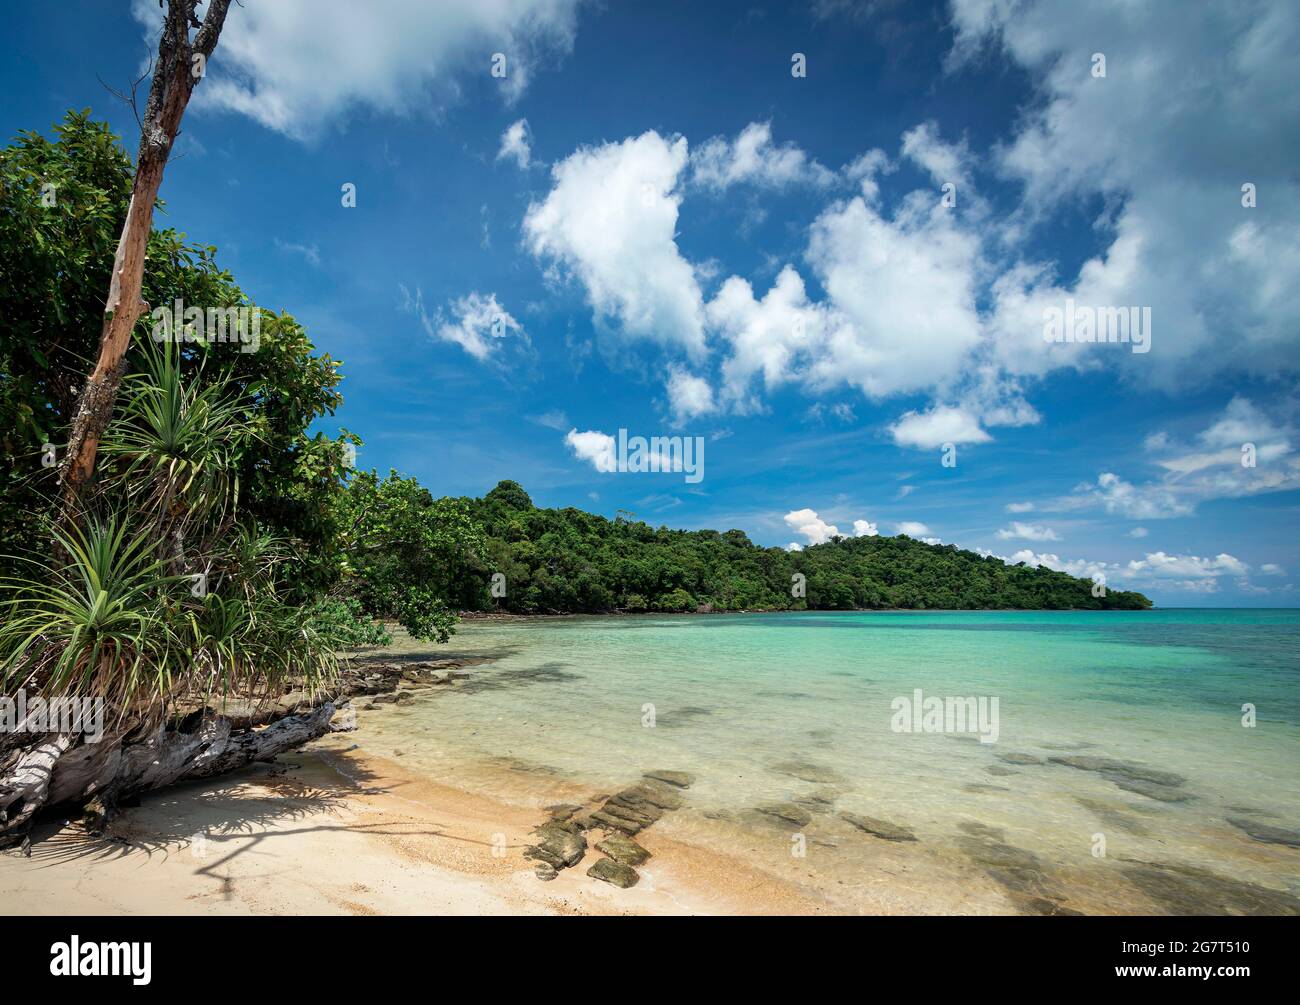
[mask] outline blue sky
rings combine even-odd
[[[414,475],[436,493],[480,495],[504,477],[521,481],[539,505],[630,511],[656,525],[745,529],[759,544],[810,544],[832,533],[910,533],[1144,590],[1162,605],[1296,605],[1300,570],[1296,376],[1300,363],[1300,14],[1291,3],[876,2],[595,4],[572,0],[247,1],[235,8],[192,105],[163,185],[167,223],[211,245],[258,305],[295,314],[320,348],[343,360],[345,406],[335,421],[364,437],[358,465]],[[5,133],[50,126],[67,108],[90,106],[136,148],[135,120],[96,79],[121,87],[137,75],[155,34],[156,1],[19,5],[10,13],[0,69]],[[1081,308],[1150,308],[1150,352],[1123,343],[1049,344],[1044,319],[1071,300]],[[702,437],[705,476],[609,471],[609,441],[618,433]],[[344,184],[356,185],[356,207],[341,205]]]

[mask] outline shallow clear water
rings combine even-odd
[[[381,658],[472,654],[493,657],[467,682],[364,717],[363,744],[422,774],[539,806],[569,784],[608,792],[657,767],[693,772],[687,807],[654,825],[672,836],[746,857],[847,910],[948,911],[1054,910],[1235,913],[1288,911],[1300,889],[1300,850],[1251,838],[1227,818],[1300,830],[1300,611],[1178,610],[1151,612],[805,613],[782,615],[569,618],[466,623],[448,647],[422,646],[403,639]],[[980,743],[972,733],[897,732],[892,701],[922,695],[998,698],[997,743]],[[1186,778],[1182,785],[1126,790],[1110,775],[1045,760],[1078,755],[1111,758]],[[913,830],[917,842],[884,842],[845,823],[843,812],[887,820]],[[813,797],[817,811],[803,827],[754,811],[763,804]],[[1004,754],[1031,754],[1045,763],[1008,764]],[[1241,724],[1246,703],[1256,706],[1256,726]]]

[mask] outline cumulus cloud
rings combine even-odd
[[[1264,563],[1259,568],[1259,574],[1269,576],[1284,576],[1287,574],[1285,569],[1276,563]]]
[[[793,184],[830,185],[835,181],[835,174],[811,159],[794,144],[775,145],[772,141],[771,124],[755,122],[745,127],[733,142],[721,137],[713,137],[702,144],[691,157],[693,182],[719,191],[743,183],[778,189]]]
[[[1039,0],[1023,3],[953,0],[954,65],[991,46],[1029,71],[1040,91],[998,159],[1001,171],[1025,186],[1025,200],[1007,230],[1031,231],[1061,206],[1098,196],[1108,206],[1100,222],[1110,234],[1108,246],[1072,276],[1058,277],[1055,263],[1026,261],[997,282],[992,324],[1001,362],[1015,373],[1043,373],[1056,366],[1115,366],[1133,380],[1169,387],[1205,380],[1222,370],[1273,371],[1280,351],[1294,350],[1300,308],[1300,209],[1295,172],[1294,121],[1300,113],[1290,56],[1300,45],[1300,10],[1293,4],[1188,5],[1172,0],[1133,4],[1079,4],[1069,0]],[[1153,351],[1147,356],[1111,351],[1119,346],[1046,345],[1042,337],[1043,307],[1070,296],[1087,305],[1145,305],[1153,309]],[[1267,213],[1242,207],[1242,183],[1273,193]],[[1223,150],[1251,150],[1249,170],[1225,170]],[[1099,50],[1106,56],[1106,77],[1091,76],[1091,54]],[[1169,94],[1195,94],[1195,101],[1170,102]]]
[[[841,536],[841,532],[836,525],[828,523],[824,520],[813,509],[805,508],[787,513],[783,518],[786,525],[806,538],[809,544],[820,544],[829,541],[832,537]],[[853,537],[873,537],[878,535],[877,525],[864,519],[855,519],[853,523]]]
[[[704,350],[703,301],[693,268],[680,254],[675,238],[680,200],[677,183],[689,156],[685,138],[667,139],[652,130],[638,137],[579,150],[552,167],[552,189],[543,201],[531,203],[523,223],[524,237],[532,254],[572,273],[582,284],[594,314],[617,334],[629,339],[645,338],[700,357]]]
[[[905,521],[894,524],[897,532],[914,538],[923,538],[930,533],[928,526],[922,522],[914,521]]]
[[[990,442],[991,436],[980,427],[978,419],[962,409],[943,406],[937,406],[926,412],[920,413],[913,411],[904,414],[890,429],[894,441],[901,446],[913,447],[919,449],[932,449],[947,443],[962,444]]]
[[[1015,521],[1010,526],[997,531],[997,537],[1004,540],[1017,539],[1038,542],[1059,541],[1060,537],[1055,530],[1048,526]]]
[[[530,130],[526,119],[519,119],[508,127],[501,135],[500,144],[496,159],[500,160],[504,159],[513,160],[520,169],[528,169],[531,162]]]
[[[1032,512],[1035,508],[1035,503],[1027,501],[1025,502],[1016,502],[1008,503],[1005,507],[1006,511],[1010,513],[1021,513]]]
[[[810,544],[819,544],[824,543],[840,533],[837,527],[822,520],[814,510],[806,508],[787,513],[783,518],[785,523],[794,531],[805,536]]]
[[[692,374],[678,367],[670,367],[667,383],[670,407],[674,417],[679,421],[687,420],[712,413],[716,407],[712,388],[707,380]]]
[[[579,0],[439,0],[373,0],[363,5],[343,0],[278,0],[232,8],[206,79],[195,93],[195,104],[240,113],[296,139],[310,139],[361,110],[402,115],[455,102],[468,78],[499,85],[507,103],[520,97],[538,66],[567,54],[574,43]],[[162,13],[156,0],[132,0],[132,15],[152,32],[161,26]],[[506,56],[506,77],[491,77],[491,55],[497,51]]]
[[[614,437],[599,431],[591,430],[579,433],[575,427],[566,434],[565,442],[576,457],[590,464],[599,472],[613,472],[617,470],[617,445]]]

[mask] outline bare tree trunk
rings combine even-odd
[[[206,17],[200,22],[194,12],[200,0],[169,0],[143,122],[131,199],[116,254],[105,311],[98,361],[81,393],[60,475],[64,519],[74,516],[81,490],[93,473],[100,440],[107,426],[123,374],[125,356],[135,324],[148,305],[141,300],[142,280],[154,208],[162,181],[164,169],[191,94],[217,43],[231,0],[210,0]],[[192,44],[188,35],[191,27],[198,28]]]

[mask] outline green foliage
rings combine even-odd
[[[481,531],[464,499],[436,499],[413,479],[399,477],[395,471],[382,481],[375,472],[359,472],[353,477],[340,501],[336,521],[341,530],[337,544],[344,561],[344,581],[369,615],[398,620],[414,637],[445,641],[451,636],[458,609],[485,609],[489,607],[488,580],[479,556],[484,551]]]
[[[335,673],[338,647],[374,628],[311,606],[345,575],[335,522],[348,471],[345,446],[361,442],[347,432],[333,439],[308,432],[312,423],[340,405],[338,363],[316,351],[292,316],[262,310],[258,352],[199,341],[159,348],[151,341],[152,318],[145,312],[125,358],[126,374],[103,442],[80,530],[52,533],[54,470],[41,465],[42,444],[65,443],[80,388],[97,355],[114,252],[130,198],[132,166],[111,132],[84,112],[69,114],[50,137],[25,132],[0,153],[0,313],[7,327],[0,345],[0,525],[0,670],[6,686],[102,694],[126,712],[156,712],[186,694],[315,685]],[[216,251],[167,228],[151,233],[142,294],[153,305],[223,308],[253,306],[230,274],[216,265]]]
[[[393,639],[386,627],[366,614],[358,598],[350,597],[343,599],[330,599],[319,601],[309,609],[308,616],[318,632],[334,640],[335,648],[341,649],[368,646],[389,646]]]
[[[87,111],[69,112],[50,137],[26,131],[0,152],[0,312],[6,331],[0,342],[0,554],[44,548],[39,519],[54,488],[54,471],[40,466],[41,448],[47,441],[62,450],[75,409],[77,391],[96,358],[114,252],[130,199],[132,166],[117,137]],[[249,427],[250,447],[234,457],[226,476],[240,485],[244,515],[292,541],[296,574],[288,579],[293,597],[306,600],[324,591],[342,575],[341,558],[328,544],[336,537],[334,502],[346,473],[345,446],[361,442],[349,432],[333,439],[308,431],[314,420],[333,413],[341,403],[339,362],[316,352],[302,327],[288,314],[262,310],[260,349],[246,353],[197,341],[179,346],[179,374],[191,386],[220,359],[221,377],[206,380],[215,398],[240,401],[237,421]],[[228,271],[217,266],[215,247],[191,242],[173,229],[154,229],[149,244],[142,295],[153,307],[182,302],[208,309],[251,305]],[[152,318],[143,315],[127,358],[129,374],[148,375]],[[54,206],[42,198],[52,184]]]
[[[717,610],[828,609],[1138,609],[1151,606],[1142,594],[1110,590],[1105,597],[1092,597],[1092,582],[1043,568],[1008,566],[1000,560],[950,546],[929,545],[904,536],[839,539],[798,552],[755,546],[742,531],[680,531],[622,518],[613,521],[575,509],[537,509],[515,482],[504,482],[481,499],[459,500],[458,519],[468,518],[483,529],[483,547],[460,554],[447,568],[454,573],[443,594],[450,604],[473,610],[501,609],[518,613],[633,611],[689,611],[706,604]],[[506,576],[506,597],[493,600],[484,589],[494,571]],[[795,573],[806,576],[806,598],[791,596]]]

